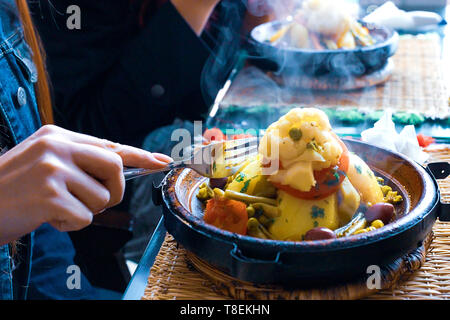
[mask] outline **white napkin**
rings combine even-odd
[[[396,131],[394,122],[392,120],[392,111],[388,109],[383,114],[379,121],[374,124],[374,127],[366,130],[361,133],[362,141],[393,151],[398,152],[422,164],[428,159],[428,154],[423,151],[418,142],[414,125],[408,125],[404,127],[400,134]]]
[[[413,32],[427,29],[431,29],[436,27],[444,22],[443,18],[439,15],[435,13],[426,11],[408,11],[400,10],[392,1],[388,1],[363,18],[362,20],[367,23],[371,23],[387,27],[398,30]]]

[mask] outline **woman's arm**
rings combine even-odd
[[[172,3],[183,17],[189,25],[190,25],[197,35],[201,34],[213,10],[220,0],[171,0]]]
[[[0,245],[8,243],[34,230],[44,223],[48,223],[60,231],[71,231],[80,229],[90,224],[94,215],[120,202],[123,196],[125,185],[123,173],[123,165],[136,167],[161,168],[171,161],[169,157],[159,154],[154,154],[135,148],[114,143],[86,135],[75,133],[53,126],[44,126],[34,134],[0,157]]]

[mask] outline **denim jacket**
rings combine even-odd
[[[33,232],[20,239],[18,259],[13,259],[18,262],[14,267],[14,262],[10,255],[9,245],[0,246],[0,299],[118,299],[117,294],[92,285],[84,274],[80,273],[80,287],[75,289],[67,285],[68,273],[68,267],[76,265],[75,260],[75,250],[67,232],[59,232],[48,224],[44,224]],[[8,129],[14,145],[20,143],[38,129],[41,125],[33,84],[37,82],[37,72],[32,60],[31,52],[24,39],[23,31],[16,11],[15,0],[0,0],[0,115]]]
[[[20,143],[40,127],[40,120],[35,97],[33,85],[37,80],[37,73],[32,61],[30,49],[25,42],[23,32],[16,12],[14,0],[2,0],[0,8],[0,114],[8,128],[14,144]],[[20,289],[13,292],[13,284],[12,271],[13,265],[9,250],[9,245],[0,246],[0,299],[12,299],[17,298],[22,299],[26,297],[26,290],[30,275],[33,237],[33,233],[21,238],[21,273],[21,283],[17,284]]]

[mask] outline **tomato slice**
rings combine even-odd
[[[213,141],[221,141],[226,140],[226,136],[223,133],[219,128],[213,128],[205,130],[203,136],[205,140],[206,144]]]
[[[247,227],[248,215],[246,209],[246,204],[240,201],[224,198],[213,198],[207,201],[205,214],[204,217],[204,221],[221,229],[240,234],[245,235],[247,231]]]
[[[419,133],[418,135],[417,133],[417,138],[418,142],[421,147],[426,147],[435,142],[435,139],[429,136],[427,136],[421,133]]]
[[[337,165],[332,167],[323,169],[319,171],[314,171],[314,177],[316,181],[316,185],[306,192],[295,189],[287,185],[276,183],[272,183],[275,187],[286,192],[291,195],[298,198],[310,200],[315,199],[323,199],[336,192],[346,176],[349,166],[349,153],[347,148],[340,138],[333,133],[334,136],[340,145],[343,151]]]
[[[232,140],[235,140],[242,139],[255,137],[253,135],[249,134],[242,134],[244,133],[240,134],[233,135],[229,138]]]

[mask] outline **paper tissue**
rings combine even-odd
[[[374,127],[366,130],[361,133],[362,141],[396,152],[400,153],[412,159],[421,164],[423,164],[428,158],[428,154],[423,151],[418,142],[414,125],[406,125],[401,132],[397,133],[394,122],[392,120],[392,111],[388,109],[383,114],[379,121],[374,124]]]
[[[392,1],[388,1],[363,18],[362,20],[367,23],[370,23],[387,27],[400,31],[409,32],[417,32],[428,31],[446,23],[444,19],[439,15],[433,12],[423,11],[408,11],[400,10]]]

